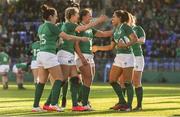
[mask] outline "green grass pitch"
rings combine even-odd
[[[124,112],[108,110],[108,108],[112,106],[117,102],[117,98],[111,86],[106,83],[94,83],[92,87],[92,90],[90,96],[90,100],[91,104],[95,110],[96,111],[86,112],[73,112],[69,109],[71,109],[71,103],[70,92],[68,92],[68,102],[67,109],[63,112],[47,112],[35,113],[31,112],[33,102],[34,92],[34,86],[29,83],[24,86],[28,89],[23,91],[17,89],[16,85],[11,83],[8,90],[4,90],[0,89],[0,116],[6,116],[4,115],[11,116],[180,116],[180,85],[178,84],[145,84],[144,87],[143,111],[139,112]],[[47,97],[51,87],[50,85],[47,85],[43,94],[40,105],[41,104],[42,106]],[[134,98],[133,104],[133,108],[136,104],[136,98]]]

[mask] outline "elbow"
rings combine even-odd
[[[67,38],[67,34],[63,32],[61,32],[59,36],[60,37],[64,39],[66,39]]]
[[[142,44],[146,43],[145,42],[145,38],[143,37],[139,39],[139,42]]]
[[[138,38],[136,37],[135,36],[134,43],[138,42]]]
[[[138,43],[142,44],[145,44],[145,40],[141,41]]]
[[[110,50],[108,51],[113,50],[114,47],[112,45],[109,49]]]
[[[132,44],[138,43],[138,38],[135,37],[132,41]]]
[[[102,38],[108,37],[108,33],[107,35],[106,33],[102,31],[101,33],[100,31],[100,36],[98,37],[104,37]]]
[[[60,37],[64,40],[69,40],[69,35],[64,32],[62,32],[61,34],[60,32]]]
[[[144,44],[144,42],[138,41],[139,44]]]

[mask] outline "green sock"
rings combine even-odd
[[[134,95],[132,83],[125,83],[126,89],[127,89],[127,93],[128,105],[130,107],[132,107],[133,95]]]
[[[50,105],[51,103],[51,99],[52,91],[51,91],[45,103],[45,105]]]
[[[23,86],[23,84],[21,83],[18,84],[18,89],[21,89]]]
[[[143,95],[143,88],[141,87],[137,87],[139,88],[135,88],[135,91],[137,99],[137,107],[142,107],[142,103]]]
[[[34,85],[36,89],[37,84],[36,81],[34,84]]]
[[[88,100],[90,91],[90,87],[88,87],[84,85],[82,87],[82,102],[83,106],[86,106],[88,104]]]
[[[83,86],[81,82],[79,83],[78,92],[78,102],[82,101],[82,86]]]
[[[124,96],[125,96],[126,92],[126,88],[121,88]]]
[[[36,87],[35,94],[33,107],[39,107],[39,102],[43,92],[45,84],[38,83]]]
[[[51,91],[46,102],[45,101],[45,105],[50,105],[51,103],[51,99],[52,91]],[[62,90],[63,90],[63,89],[62,88]]]
[[[62,85],[62,81],[60,80],[55,80],[55,81],[52,88],[51,93],[51,104],[54,105],[58,104],[58,103],[60,92]]]
[[[68,89],[68,81],[66,81],[63,86],[62,89],[62,98],[66,98],[67,93]]]
[[[111,85],[113,88],[119,99],[119,103],[122,104],[126,104],[126,102],[122,93],[122,90],[120,86],[117,82],[113,82],[112,84],[111,82]]]
[[[70,78],[70,84],[71,82],[70,86],[72,87],[70,87],[72,102],[73,107],[74,106],[78,106],[77,96],[78,94],[78,88],[79,82],[77,81],[79,81],[78,77],[74,77]]]
[[[8,82],[5,82],[3,85],[3,89],[8,89]]]

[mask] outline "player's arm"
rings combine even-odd
[[[116,45],[114,41],[113,42],[112,40],[110,45],[102,46],[93,46],[92,48],[92,52],[103,51],[109,51],[114,49],[115,45]]]
[[[130,41],[128,42],[124,42],[123,40],[119,40],[118,44],[117,44],[119,48],[129,48],[127,47],[131,46],[136,43],[138,39],[136,35],[136,34],[133,33],[129,35]]]
[[[138,35],[138,39],[137,43],[144,44],[146,39],[146,35],[145,32],[142,27],[139,26],[138,28],[138,32],[137,37]]]
[[[84,41],[85,42],[90,40],[86,37],[80,37],[72,35],[70,35],[64,32],[62,32],[58,35],[61,37],[66,40],[75,41]]]
[[[11,65],[11,61],[12,62],[10,58],[9,59],[8,64]]]
[[[79,45],[79,41],[76,41],[75,44],[75,51],[81,60],[83,64],[84,65],[88,64],[80,49]]]
[[[125,44],[129,47],[130,46],[131,46],[137,42],[138,38],[136,34],[134,33],[132,33],[129,35],[130,41]]]
[[[122,28],[126,34],[129,39],[129,41],[128,42],[121,40],[118,42],[118,47],[121,48],[129,48],[127,47],[131,46],[137,42],[138,38],[136,34],[134,32],[132,28],[132,27],[129,26],[125,24],[122,26]]]
[[[111,37],[113,35],[113,31],[100,31],[98,30],[95,35],[97,37]]]
[[[99,24],[103,22],[107,19],[107,16],[103,15],[101,15],[96,21],[92,22],[91,22],[88,24],[87,24],[80,26],[76,27],[75,31],[78,32],[84,31]]]
[[[137,43],[144,44],[145,42],[145,37],[140,37],[137,42]]]
[[[50,30],[55,34],[59,36],[60,37],[61,37],[66,40],[75,41],[88,41],[90,40],[86,37],[79,37],[72,35],[70,35],[64,32],[62,28],[61,30],[58,26],[50,24],[51,25],[48,25]],[[66,28],[68,29],[69,28],[70,30],[72,25],[71,25]],[[73,29],[74,31],[74,27],[72,27]],[[76,26],[75,24],[74,26]]]

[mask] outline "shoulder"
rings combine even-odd
[[[55,24],[51,23],[45,23],[46,26],[51,27],[57,27]]]
[[[123,28],[127,28],[132,29],[132,27],[130,27],[127,23],[123,23],[121,27],[121,28],[125,29]]]
[[[75,24],[70,22],[66,22],[65,24],[64,22],[64,26],[68,26],[69,27],[74,26],[78,26],[78,24]]]
[[[35,41],[37,42],[32,43],[32,46],[35,46],[40,44],[40,41]]]
[[[38,29],[38,32],[41,30],[44,24],[41,24]]]
[[[61,28],[64,23],[62,22],[58,23],[55,25],[59,28]]]
[[[133,28],[142,30],[144,29],[140,26],[138,25]]]
[[[144,33],[145,35],[145,33],[144,29],[140,26],[136,26],[133,30],[137,31],[139,33]]]

